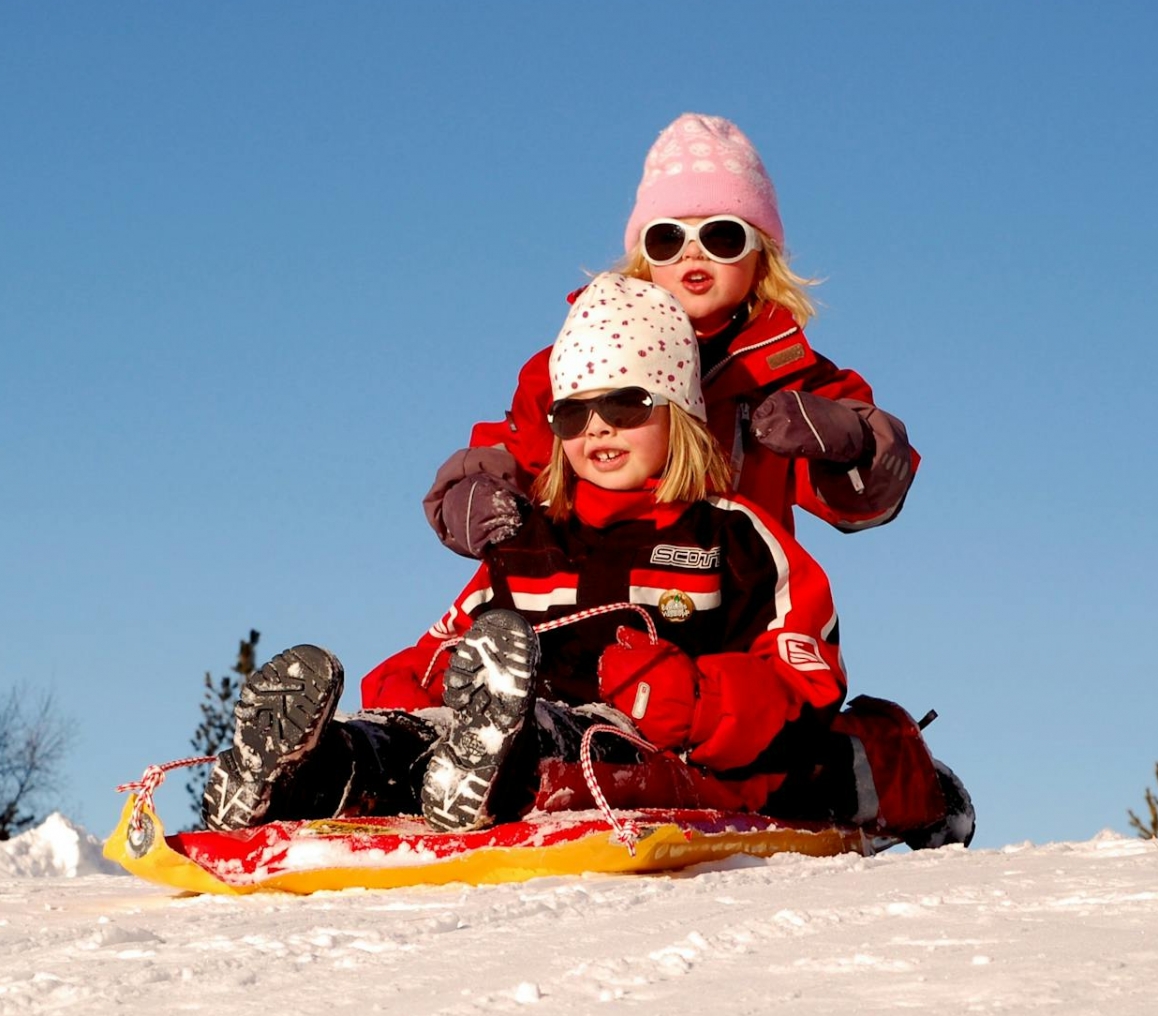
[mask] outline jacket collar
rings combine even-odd
[[[762,387],[813,366],[818,360],[802,330],[788,310],[778,305],[771,305],[733,338],[724,357],[704,374],[702,387],[712,389],[713,399]]]
[[[624,491],[608,490],[580,478],[576,483],[574,494],[574,508],[576,515],[583,524],[601,529],[616,523],[626,521],[653,521],[658,529],[673,524],[684,512],[688,506],[686,502],[658,503],[653,495],[658,482],[652,479],[643,489]]]

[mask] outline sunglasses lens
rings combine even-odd
[[[643,249],[646,257],[652,262],[661,263],[673,261],[681,252],[685,243],[686,231],[678,222],[659,222],[650,226],[643,235]]]
[[[616,429],[629,429],[641,426],[648,421],[654,407],[652,398],[644,388],[632,387],[612,391],[593,399],[568,398],[556,401],[549,410],[549,421],[552,432],[565,441],[579,436],[587,425],[592,412],[597,413],[601,419]]]
[[[597,411],[606,422],[617,429],[629,429],[641,426],[649,420],[653,407],[652,400],[645,389],[633,387],[610,392],[595,401],[599,403]]]
[[[728,260],[737,260],[745,253],[747,246],[747,233],[740,221],[720,219],[703,224],[699,232],[699,243],[703,250],[712,257]]]
[[[585,427],[592,408],[591,401],[575,399],[563,399],[555,402],[549,410],[549,423],[552,431],[562,439],[568,440],[579,435]]]

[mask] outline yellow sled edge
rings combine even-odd
[[[143,807],[141,813],[142,834],[138,836],[129,829],[138,796],[130,793],[115,829],[105,842],[102,852],[106,858],[120,865],[132,874],[150,882],[194,893],[208,893],[238,895],[253,892],[262,887],[258,885],[230,886],[188,858],[174,851],[166,842],[163,824],[151,807]],[[138,853],[137,842],[145,845],[144,851]]]
[[[477,885],[524,881],[538,877],[592,874],[658,873],[742,854],[761,857],[787,852],[819,857],[851,852],[865,855],[873,850],[859,829],[828,828],[814,831],[788,826],[748,832],[690,833],[672,822],[642,828],[634,857],[622,844],[613,840],[612,830],[600,830],[575,841],[542,847],[487,847],[424,864],[389,867],[331,867],[282,873],[243,884],[228,884],[168,846],[160,820],[150,808],[142,808],[143,835],[130,840],[130,822],[136,799],[130,795],[115,831],[105,843],[103,855],[145,881],[193,893],[244,895],[268,890],[299,894],[355,888],[385,889],[454,883]],[[139,857],[137,843],[146,843]]]

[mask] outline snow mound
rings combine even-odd
[[[0,874],[11,876],[38,877],[53,876],[74,877],[92,874],[122,874],[122,868],[103,858],[101,842],[82,828],[75,825],[58,812],[54,812],[39,826],[0,844]]]

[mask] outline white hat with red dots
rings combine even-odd
[[[597,275],[576,299],[555,342],[549,360],[553,398],[560,399],[593,391],[637,386],[661,396],[702,421],[706,421],[706,410],[700,383],[698,340],[689,318],[673,294],[653,283],[610,272]]]

